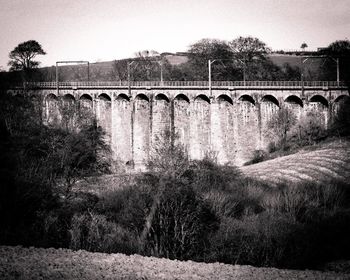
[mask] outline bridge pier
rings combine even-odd
[[[297,82],[246,82],[245,86],[237,82],[213,82],[212,96],[208,96],[208,85],[204,82],[164,82],[160,84],[153,82],[140,82],[128,88],[126,84],[96,83],[62,83],[57,96],[55,83],[30,85],[29,95],[40,96],[44,101],[43,117],[46,124],[58,124],[62,122],[61,108],[74,103],[79,116],[92,111],[98,122],[106,131],[106,140],[110,144],[114,158],[122,168],[134,168],[144,170],[149,155],[159,136],[166,130],[177,132],[179,139],[170,140],[180,141],[188,151],[191,159],[202,159],[207,153],[215,154],[219,163],[241,165],[250,160],[257,149],[267,149],[269,141],[269,120],[282,108],[290,108],[300,121],[306,119],[313,114],[324,127],[328,127],[342,99],[350,98],[348,88],[342,83],[337,84],[321,82],[304,83],[303,87]],[[23,94],[23,87],[8,91],[13,94]]]

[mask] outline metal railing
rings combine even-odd
[[[345,87],[346,83],[342,81],[338,82],[334,81],[262,81],[212,81],[211,86],[215,88],[225,87],[242,88],[315,88],[338,87]],[[129,83],[131,87],[178,87],[192,87],[205,88],[209,87],[209,81],[137,81],[133,81]],[[124,81],[104,82],[100,81],[94,82],[59,82],[59,88],[104,88],[127,87],[129,86],[128,81]],[[56,82],[34,82],[32,83],[26,83],[26,88],[57,88]]]

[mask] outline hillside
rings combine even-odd
[[[220,263],[212,263],[208,264],[189,261],[185,262],[151,257],[144,257],[137,255],[128,256],[121,254],[90,253],[85,251],[73,251],[66,249],[49,249],[12,247],[2,246],[0,249],[0,278],[5,280],[16,279],[100,279],[142,279],[146,280],[157,279],[218,279],[222,280],[227,279],[240,279],[245,280],[254,279],[258,280],[277,279],[350,279],[350,274],[343,274],[331,272],[287,270],[276,269],[272,268],[258,268],[250,266],[227,265]]]
[[[244,175],[274,184],[281,182],[304,182],[306,181],[323,183],[334,180],[346,182],[350,182],[350,140],[340,140],[313,147],[306,148],[294,154],[243,167],[241,169]]]

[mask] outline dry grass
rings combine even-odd
[[[346,182],[350,182],[350,141],[343,139],[317,146],[316,149],[312,148],[308,148],[300,151],[295,154],[290,155],[243,167],[240,169],[245,176],[255,178],[272,184],[276,184],[286,182],[301,183],[305,182],[324,183],[333,181]]]
[[[227,265],[220,263],[201,263],[189,261],[185,262],[151,257],[144,257],[137,255],[128,256],[121,254],[90,253],[85,251],[73,251],[65,249],[52,249],[30,248],[0,246],[0,279],[7,279],[105,279],[142,279],[146,280],[157,279],[230,279],[239,279],[243,280],[254,279],[262,280],[279,279],[349,279],[350,275],[330,272],[291,270],[283,270],[272,268],[257,268],[250,266]]]

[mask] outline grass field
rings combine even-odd
[[[245,176],[255,178],[271,184],[275,184],[285,182],[293,182],[297,183],[302,182],[313,182],[324,183],[336,180],[346,182],[350,182],[350,140],[343,139],[311,147],[308,147],[296,153],[266,161],[252,165],[242,167],[241,170]]]

